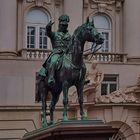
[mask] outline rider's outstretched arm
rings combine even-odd
[[[55,23],[51,21],[47,24],[46,29],[47,36],[51,38],[53,34],[52,29],[52,25]]]

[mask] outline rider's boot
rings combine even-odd
[[[55,82],[54,76],[55,70],[55,63],[51,63],[49,67],[48,74],[48,85],[50,86],[54,86]]]

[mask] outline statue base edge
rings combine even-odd
[[[47,126],[49,127],[37,129],[31,132],[26,133],[23,137],[22,140],[53,140],[51,139],[59,140],[63,139],[64,140],[80,140],[84,138],[84,140],[106,140],[110,137],[117,133],[118,131],[118,129],[114,128],[103,123],[103,121],[99,120],[70,120],[66,121],[61,121],[53,125]]]

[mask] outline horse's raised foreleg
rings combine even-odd
[[[76,85],[78,97],[79,104],[80,106],[80,110],[81,120],[85,119],[86,118],[83,107],[83,83],[80,83]]]
[[[66,121],[68,120],[67,113],[68,99],[68,82],[66,81],[64,82],[63,83],[63,88],[62,86],[63,90],[63,103],[64,107],[63,114],[63,120]]]
[[[50,107],[50,124],[53,124],[54,122],[54,118],[53,114],[55,109],[55,107],[59,99],[59,95],[61,95],[57,93],[53,93],[52,96]]]

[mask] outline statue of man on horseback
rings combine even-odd
[[[68,106],[68,91],[71,86],[75,86],[77,90],[78,99],[80,106],[80,111],[81,119],[85,119],[85,114],[83,108],[83,89],[85,81],[86,68],[83,60],[84,46],[84,45],[86,41],[96,43],[97,45],[103,43],[103,39],[101,35],[97,31],[95,27],[93,22],[89,21],[89,18],[87,18],[87,21],[80,26],[77,27],[71,37],[67,30],[69,19],[68,15],[63,15],[59,17],[59,28],[57,32],[52,32],[51,28],[53,24],[51,21],[46,27],[47,33],[47,34],[50,38],[52,43],[53,50],[43,65],[43,66],[46,71],[47,72],[40,71],[39,73],[44,79],[39,81],[39,91],[41,96],[42,104],[42,113],[43,111],[42,120],[42,126],[44,127],[48,125],[46,118],[46,97],[49,91],[51,92],[52,96],[50,107],[50,120],[52,124],[53,122],[53,113],[55,109],[55,107],[59,99],[60,93],[63,92],[63,103],[64,107],[63,112],[63,119],[64,121],[68,120],[67,112]],[[60,63],[62,65],[57,65]]]

